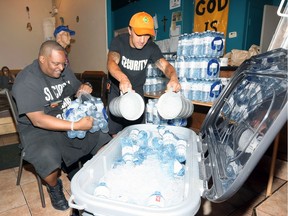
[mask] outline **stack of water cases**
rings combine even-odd
[[[221,80],[219,79],[220,65],[219,57],[223,56],[224,46],[224,34],[219,32],[209,31],[199,33],[197,32],[189,34],[185,33],[179,37],[177,52],[177,58],[175,64],[176,69],[182,88],[182,93],[187,99],[204,102],[213,102],[217,98],[221,91],[222,87]]]
[[[162,72],[153,64],[148,64],[146,71],[146,81],[144,85],[144,93],[148,95],[152,95],[157,96],[155,95],[160,95],[165,91],[168,80]],[[174,66],[175,62],[175,56],[172,55],[174,54],[165,54],[164,56],[167,61],[173,66]]]

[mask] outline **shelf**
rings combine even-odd
[[[197,105],[202,106],[211,107],[213,103],[212,102],[208,102],[194,101],[190,101],[194,104],[192,105]],[[153,95],[148,94],[144,94],[144,97],[155,99],[158,99],[164,92],[161,94],[162,93]]]
[[[192,101],[193,104],[196,105],[204,106],[211,107],[213,103],[211,102],[206,102],[196,101]]]

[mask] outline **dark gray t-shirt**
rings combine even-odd
[[[58,118],[61,118],[62,111],[70,104],[72,98],[68,97],[74,95],[82,83],[77,79],[71,69],[68,67],[63,71],[60,78],[53,78],[49,77],[42,72],[39,66],[38,60],[35,60],[32,64],[24,68],[17,76],[12,90],[14,98],[16,99],[18,109],[20,117],[18,122],[25,124],[31,124],[27,117],[23,114],[38,111],[44,111],[44,113],[55,116]],[[50,104],[57,101],[61,101],[57,107],[51,107]],[[67,90],[66,86],[69,86],[69,90],[67,93]],[[62,91],[65,89],[66,91]]]

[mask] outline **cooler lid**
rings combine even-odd
[[[252,57],[241,64],[228,84],[210,110],[203,123],[199,137],[200,141],[198,147],[201,152],[202,157],[200,169],[200,176],[205,183],[203,196],[214,202],[221,202],[226,200],[236,193],[246,180],[287,120],[287,50],[280,48]]]

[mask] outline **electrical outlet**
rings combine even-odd
[[[235,32],[229,32],[229,38],[236,38],[237,36],[237,32],[233,31]]]

